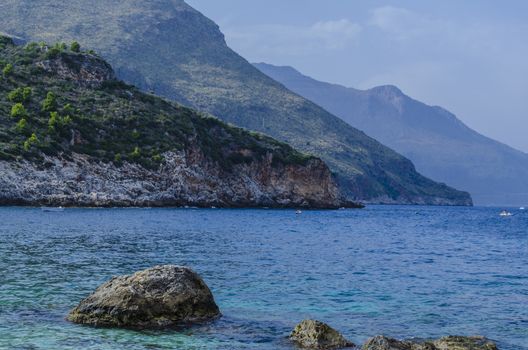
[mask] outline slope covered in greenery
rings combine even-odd
[[[263,74],[226,46],[224,38],[217,25],[181,0],[127,1],[115,0],[100,2],[77,0],[66,2],[55,0],[5,0],[0,5],[0,12],[6,14],[0,18],[0,30],[27,40],[70,41],[76,39],[99,52],[111,62],[119,76],[145,90],[151,91],[181,103],[213,114],[236,125],[263,132],[290,144],[298,149],[321,157],[337,176],[343,192],[350,198],[369,202],[447,204],[470,204],[471,200],[468,194],[430,180],[417,173],[410,161],[307,100],[291,92],[282,85]]]

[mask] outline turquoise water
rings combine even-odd
[[[528,213],[513,211],[515,215],[508,218],[498,217],[499,209],[373,206],[362,210],[306,211],[300,216],[289,210],[108,209],[68,209],[61,213],[49,213],[27,208],[0,208],[0,349],[294,349],[285,338],[296,323],[305,318],[314,318],[328,322],[357,343],[379,333],[397,337],[435,337],[447,334],[482,334],[496,340],[503,350],[528,350]],[[83,327],[65,322],[64,317],[76,303],[113,275],[131,273],[158,264],[178,264],[191,266],[202,275],[211,288],[224,315],[220,321],[181,332],[144,332]]]

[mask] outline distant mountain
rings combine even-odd
[[[328,164],[337,177],[342,191],[350,199],[369,202],[465,205],[472,204],[469,195],[419,175],[410,161],[339,119],[313,103],[293,93],[258,70],[228,47],[217,25],[181,0],[154,0],[150,1],[126,0],[93,1],[89,0],[3,0],[0,4],[0,30],[27,40],[66,41],[77,40],[101,53],[114,66],[119,77],[142,88],[200,110],[207,111],[224,120],[245,128],[262,132],[289,143],[297,149],[319,156]]]
[[[33,43],[17,47],[10,38],[0,36],[0,204],[100,206],[170,206],[178,205],[240,207],[268,206],[273,207],[305,207],[336,208],[353,204],[341,200],[337,186],[328,167],[320,159],[297,152],[288,145],[265,136],[228,125],[216,119],[145,93],[116,79],[111,66],[95,54],[81,51],[78,44],[50,46]]]
[[[426,105],[407,96],[394,86],[382,86],[367,90],[359,90],[318,81],[303,75],[291,67],[278,67],[266,64],[254,64],[264,73],[283,84],[289,89],[314,102],[341,118],[348,123],[396,150],[413,161],[419,171],[435,180],[444,182],[457,188],[468,190],[477,204],[486,205],[528,205],[528,154],[522,152],[484,136],[466,126],[453,114],[440,107]]]

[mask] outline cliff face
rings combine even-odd
[[[122,0],[95,1],[83,0],[60,1],[56,0],[3,0],[0,5],[0,30],[29,40],[64,41],[78,40],[88,47],[95,49],[112,63],[119,77],[147,91],[153,91],[162,96],[199,110],[208,112],[226,121],[251,130],[256,130],[288,143],[300,150],[321,157],[336,176],[343,193],[350,199],[376,203],[423,203],[432,204],[445,203],[467,205],[471,203],[470,195],[433,181],[419,174],[410,161],[304,98],[294,93],[262,73],[228,47],[217,25],[181,0],[126,1]]]
[[[0,50],[0,69],[10,66],[0,80],[0,204],[84,206],[146,206],[295,207],[333,208],[356,205],[342,200],[329,168],[320,159],[300,153],[289,146],[266,136],[227,125],[216,119],[147,94],[116,80],[112,69],[104,60],[93,54],[72,52],[66,47],[29,44],[24,47],[16,46],[4,38]]]
[[[198,149],[190,152],[169,152],[164,155],[165,161],[158,169],[152,170],[133,163],[125,163],[120,166],[95,160],[91,157],[80,154],[73,154],[69,160],[53,157],[46,157],[41,165],[26,160],[16,162],[0,161],[0,204],[8,205],[99,206],[156,206],[283,207],[336,208],[346,204],[338,199],[337,189],[329,171],[322,161],[313,158],[306,166],[294,165],[272,166],[272,154],[257,162],[236,166],[233,172],[226,173],[215,163],[208,159]]]

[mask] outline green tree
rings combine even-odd
[[[19,87],[8,93],[8,99],[12,102],[21,103],[27,101],[30,97],[32,92],[31,88],[28,87],[24,88]]]
[[[51,132],[55,131],[56,126],[59,124],[59,116],[57,112],[51,112],[50,115],[50,117],[48,121],[48,130]]]
[[[76,41],[74,41],[72,42],[70,47],[71,51],[76,52],[80,52],[80,44]]]
[[[28,101],[30,98],[32,94],[32,89],[29,87],[25,87],[23,90],[23,99],[24,101]]]
[[[8,93],[7,97],[11,102],[20,103],[24,101],[23,94],[23,89],[21,88],[17,88]]]
[[[24,143],[23,147],[25,151],[29,151],[30,150],[32,146],[37,145],[39,141],[35,133],[32,133],[32,134]]]
[[[13,72],[14,68],[12,64],[8,63],[3,69],[2,72],[5,77],[10,76]]]
[[[27,112],[25,108],[22,104],[23,103],[17,103],[11,107],[11,117],[16,118],[22,118],[27,117]]]
[[[47,111],[51,112],[52,111],[56,111],[57,107],[57,102],[55,94],[52,92],[48,92],[46,97],[42,103],[42,110],[47,112]]]
[[[16,130],[19,132],[24,132],[27,128],[27,120],[24,118],[23,118],[19,120],[16,125]]]

